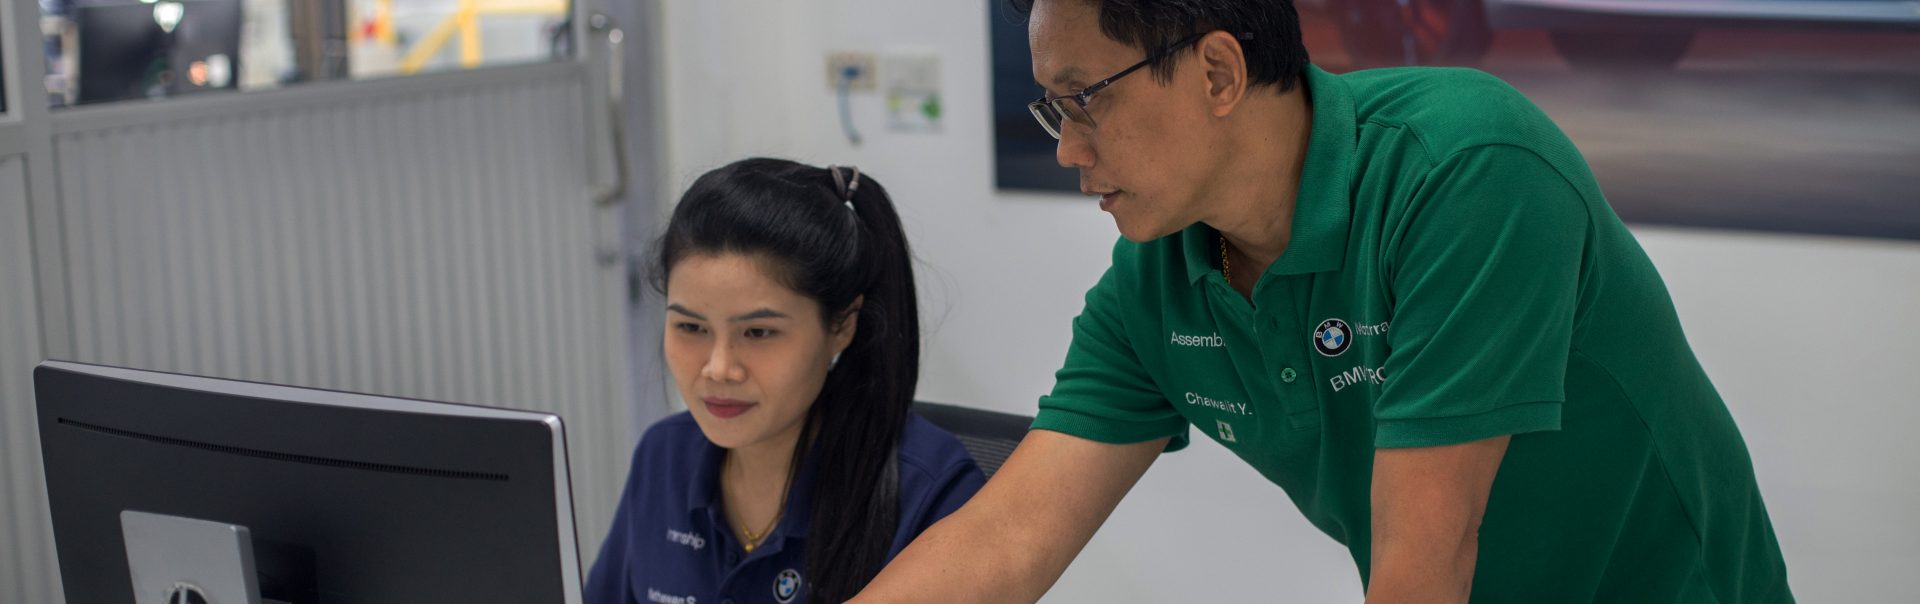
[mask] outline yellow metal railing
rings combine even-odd
[[[479,19],[485,16],[510,15],[564,15],[570,8],[567,0],[459,0],[456,10],[437,25],[415,45],[408,49],[399,62],[399,71],[404,74],[417,74],[457,33],[459,37],[460,61],[462,68],[479,67],[483,61]],[[380,0],[377,4],[379,14],[375,37],[385,44],[393,45],[396,38],[392,28],[392,0]]]

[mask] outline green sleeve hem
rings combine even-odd
[[[1399,448],[1441,446],[1475,441],[1499,436],[1531,432],[1560,430],[1561,424],[1561,402],[1549,401],[1514,405],[1473,415],[1397,420],[1377,420],[1374,441],[1375,448]]]
[[[1172,437],[1164,452],[1173,452],[1184,448],[1189,444],[1188,423],[1182,418],[1176,416],[1162,421],[1140,422],[1121,422],[1057,408],[1041,408],[1030,429],[1047,430],[1109,444],[1133,444],[1165,437]]]

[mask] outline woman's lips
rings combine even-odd
[[[702,399],[709,413],[720,419],[730,419],[745,413],[754,407],[755,403],[715,397],[707,397]]]

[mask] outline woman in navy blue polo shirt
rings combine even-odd
[[[783,160],[748,159],[708,172],[685,193],[655,251],[654,286],[666,296],[665,357],[689,411],[662,420],[647,431],[636,449],[620,508],[587,584],[588,602],[694,604],[839,602],[850,598],[920,532],[964,503],[985,480],[957,439],[908,411],[918,374],[919,330],[911,258],[896,211],[881,185],[852,168],[817,168]]]

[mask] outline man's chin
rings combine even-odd
[[[1115,217],[1116,226],[1122,237],[1133,243],[1144,243],[1161,238],[1179,231],[1179,228],[1169,228],[1165,225],[1153,224],[1144,224],[1135,222],[1125,221]]]

